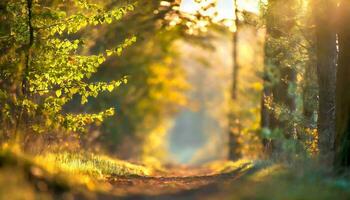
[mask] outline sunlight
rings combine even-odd
[[[193,14],[198,10],[200,9],[200,5],[192,0],[182,0],[180,6],[180,11],[188,13]]]
[[[239,0],[238,3],[239,7],[243,10],[257,14],[259,14],[260,10],[259,9],[259,0]]]
[[[309,0],[139,0],[124,1],[107,0],[0,0],[0,199],[50,200],[55,199],[189,199],[226,200],[258,199],[262,200],[281,199],[292,200],[299,199],[314,200],[327,199],[350,200],[350,94],[349,90],[350,80],[350,0],[313,1]]]
[[[180,11],[187,13],[192,14],[196,13],[201,7],[211,2],[215,2],[216,4],[215,11],[217,12],[217,16],[216,17],[221,20],[224,19],[234,19],[234,1],[232,0],[218,0],[214,1],[216,0],[207,1],[209,0],[201,1],[198,3],[194,0],[182,0],[180,6]],[[239,9],[257,14],[259,13],[259,1],[257,0],[238,0],[238,3]]]

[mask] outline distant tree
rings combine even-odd
[[[240,68],[238,58],[238,37],[241,24],[240,25],[239,16],[238,4],[237,0],[234,0],[234,7],[233,9],[235,18],[234,21],[235,27],[235,31],[233,32],[232,49],[233,72],[232,79],[232,85],[231,98],[234,104],[238,97],[238,82],[239,72]],[[238,159],[241,155],[240,155],[238,138],[241,131],[240,123],[238,113],[234,113],[232,111],[229,115],[229,158],[230,160],[234,160]]]
[[[230,95],[230,101],[231,103],[228,115],[229,127],[228,135],[229,145],[229,160],[235,160],[243,156],[255,156],[259,154],[253,151],[260,149],[261,145],[255,143],[259,143],[259,122],[260,116],[256,114],[255,110],[258,110],[260,106],[260,86],[259,69],[262,59],[262,48],[263,44],[261,36],[259,32],[260,30],[259,15],[241,7],[239,1],[235,0],[233,2],[234,21],[231,28],[232,34],[232,80]],[[255,51],[256,54],[246,55],[241,49],[244,49],[246,45],[250,48]],[[251,80],[246,80],[247,70],[251,76]],[[247,36],[250,32],[252,35]]]
[[[114,114],[114,108],[107,109],[101,112],[89,114],[85,113],[67,113],[63,112],[63,106],[75,96],[80,96],[81,104],[85,104],[90,97],[95,97],[103,91],[111,91],[127,80],[125,78],[109,82],[96,82],[90,83],[86,81],[96,72],[98,68],[109,56],[122,54],[123,49],[135,42],[135,37],[126,38],[121,44],[96,55],[84,55],[79,53],[84,46],[84,41],[80,39],[70,39],[78,36],[77,33],[85,27],[111,23],[122,18],[125,14],[134,9],[133,5],[129,4],[108,10],[101,5],[89,3],[83,0],[58,1],[16,0],[1,1],[2,16],[0,34],[1,49],[0,60],[1,75],[0,88],[0,99],[2,132],[9,137],[20,138],[22,134],[28,131],[47,132],[63,128],[73,131],[83,131],[86,126],[93,123],[100,122],[105,118]],[[69,9],[65,6],[69,5]]]

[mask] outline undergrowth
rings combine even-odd
[[[72,153],[66,152],[52,153],[48,153],[40,155],[28,155],[15,148],[9,148],[6,144],[0,148],[0,200],[5,199],[24,199],[28,200],[41,199],[56,199],[58,198],[69,199],[77,194],[85,196],[93,196],[98,193],[108,193],[112,188],[107,179],[112,176],[147,176],[152,173],[152,169],[139,165],[116,159],[103,155],[97,155],[89,153]]]
[[[86,153],[75,153],[63,152],[61,153],[48,153],[43,155],[35,156],[34,161],[39,165],[45,164],[43,165],[53,171],[58,170],[73,174],[83,175],[87,175],[91,177],[99,179],[103,179],[110,176],[146,176],[151,174],[152,170],[146,167],[140,165],[136,165],[128,162],[116,159],[103,155],[98,155]],[[47,163],[51,163],[48,167]]]

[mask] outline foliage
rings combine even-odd
[[[289,2],[290,7],[286,8],[284,2],[275,1],[264,6],[263,15],[266,23],[270,23],[269,32],[266,37],[265,55],[268,55],[266,59],[266,65],[264,71],[264,89],[273,91],[269,95],[264,97],[264,106],[268,109],[272,117],[281,124],[279,127],[262,127],[262,138],[278,141],[281,145],[280,151],[293,156],[304,155],[310,156],[317,154],[317,132],[316,128],[317,120],[317,81],[315,75],[315,57],[313,33],[312,31],[311,8],[309,2],[301,1],[293,1]],[[290,100],[282,101],[280,95],[286,94]],[[285,91],[277,87],[282,84],[287,84]],[[279,21],[273,18],[278,17]],[[289,70],[289,75],[285,72]]]
[[[237,79],[238,79],[237,98],[229,101],[230,113],[236,117],[236,119],[233,133],[237,134],[235,136],[239,145],[239,149],[238,150],[243,157],[255,158],[260,156],[261,148],[261,137],[259,137],[260,122],[261,118],[260,114],[261,96],[263,85],[260,75],[263,67],[263,44],[264,36],[261,31],[259,31],[253,27],[247,25],[245,26],[241,26],[240,30],[237,34],[239,39],[237,46],[238,50],[238,62],[240,67]],[[231,90],[227,97],[231,98],[232,95]]]
[[[180,52],[174,47],[174,42],[183,36],[183,31],[177,27],[173,27],[169,28],[164,20],[164,15],[168,14],[170,8],[162,8],[158,1],[140,1],[135,8],[135,11],[118,22],[107,27],[99,27],[93,34],[86,32],[87,37],[97,37],[97,42],[90,45],[89,51],[94,52],[100,49],[107,49],[111,48],[111,44],[118,43],[122,37],[126,37],[131,34],[135,34],[138,39],[135,44],[126,50],[123,56],[111,58],[106,61],[92,79],[96,81],[103,81],[123,78],[126,74],[128,78],[128,84],[122,86],[117,93],[110,95],[103,94],[96,99],[92,100],[87,103],[88,107],[82,108],[87,112],[94,112],[98,110],[104,109],[111,105],[116,107],[118,115],[107,119],[103,122],[101,128],[98,129],[99,135],[96,141],[111,152],[118,152],[121,156],[129,158],[135,155],[141,155],[143,151],[148,151],[143,148],[147,146],[152,147],[154,142],[148,143],[148,137],[155,138],[155,132],[169,117],[174,115],[180,106],[186,105],[186,100],[184,92],[188,89],[185,73],[178,58]],[[78,100],[76,99],[65,108],[74,111],[80,109]],[[119,37],[114,37],[117,32]],[[155,9],[159,12],[154,13]],[[133,144],[133,148],[129,147]]]
[[[28,0],[14,1],[10,0],[3,3],[6,21],[4,23],[6,29],[1,30],[2,51],[1,56],[1,107],[4,115],[1,115],[1,120],[10,130],[17,129],[21,123],[26,123],[21,128],[25,130],[27,126],[32,130],[38,132],[63,128],[74,131],[83,131],[86,125],[102,121],[107,117],[114,114],[114,108],[108,108],[103,111],[90,114],[86,113],[80,114],[63,112],[63,106],[75,96],[80,96],[81,104],[85,104],[90,97],[95,97],[103,92],[111,92],[117,87],[126,82],[126,77],[108,82],[96,82],[90,83],[86,81],[98,70],[101,64],[109,57],[113,55],[120,55],[124,49],[136,41],[134,36],[125,39],[122,43],[95,55],[84,55],[80,53],[81,49],[86,48],[83,40],[74,38],[77,33],[85,27],[111,23],[120,19],[135,8],[132,4],[110,9],[106,9],[100,5],[81,1],[71,0],[69,9],[63,2],[43,2],[35,0]]]

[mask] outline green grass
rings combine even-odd
[[[81,175],[87,175],[94,178],[101,179],[111,176],[147,176],[151,174],[152,170],[144,166],[134,164],[124,161],[117,159],[112,158],[104,155],[98,155],[87,153],[74,153],[64,152],[62,153],[50,153],[33,157],[35,162],[39,165],[44,164],[51,163],[50,166],[45,166],[50,168],[50,170],[59,170],[63,171],[67,173]]]
[[[241,170],[246,170],[250,169],[255,166],[255,165],[254,161],[247,159],[239,159],[241,160],[233,161],[217,161],[210,163],[209,163],[205,166],[207,167],[215,174],[226,173],[230,173],[235,171],[238,170],[243,171]]]
[[[345,200],[350,199],[350,182],[348,178],[342,177],[338,177],[314,165],[300,165],[298,167],[272,163],[268,164],[264,163],[262,168],[242,178],[237,182],[223,190],[230,191],[235,191],[230,194],[227,199],[238,200],[252,199],[261,200]]]
[[[147,167],[112,158],[104,155],[97,155],[89,153],[70,153],[66,152],[54,153],[49,153],[34,156],[25,154],[15,148],[3,147],[0,150],[0,200],[5,199],[55,199],[57,196],[67,198],[73,194],[92,195],[96,193],[108,193],[110,189],[110,185],[106,179],[111,176],[147,176],[152,173],[152,169]]]
[[[87,153],[71,153],[67,152],[53,153],[47,153],[42,155],[32,156],[27,155],[17,150],[3,147],[0,151],[0,200],[5,199],[26,199],[30,200],[39,199],[55,199],[58,197],[65,199],[69,199],[69,194],[72,198],[75,194],[93,195],[100,193],[110,194],[112,188],[106,180],[111,176],[147,176],[152,175],[153,169],[106,156]],[[238,169],[241,173],[247,170],[247,174],[242,176],[231,184],[220,184],[219,191],[212,196],[206,195],[206,199],[217,199],[246,200],[254,199],[261,200],[343,200],[350,199],[350,179],[346,176],[336,176],[328,171],[320,168],[317,163],[311,164],[290,165],[282,164],[266,161],[252,161],[243,159],[235,162],[229,161],[215,162],[208,165],[214,174],[227,173],[233,172]]]

